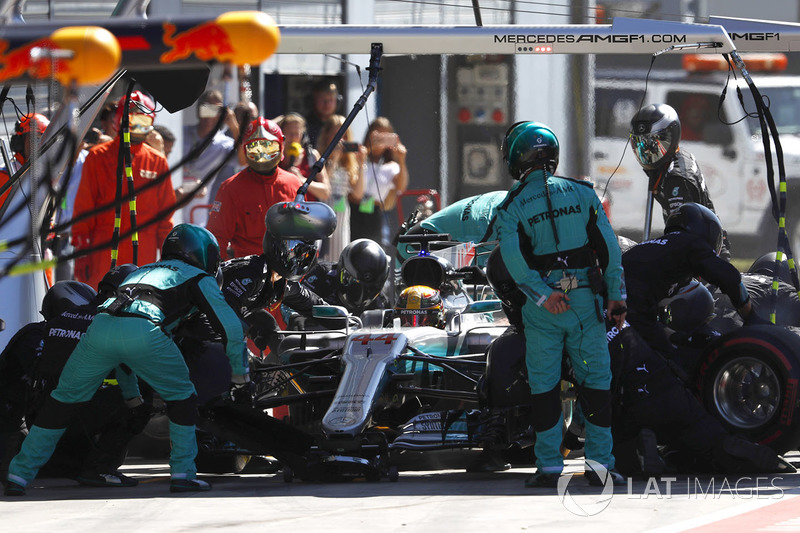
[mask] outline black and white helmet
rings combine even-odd
[[[630,143],[636,158],[644,169],[655,169],[672,161],[680,143],[681,133],[681,127],[677,112],[671,106],[664,104],[651,104],[639,110],[631,120]]]

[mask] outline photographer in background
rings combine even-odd
[[[368,152],[364,178],[365,182],[364,194],[360,201],[351,203],[351,239],[368,238],[384,245],[389,244],[387,214],[395,210],[398,196],[408,188],[409,175],[406,163],[407,149],[402,143],[388,118],[379,116],[369,125],[364,142]]]
[[[326,261],[337,262],[343,250],[351,241],[350,218],[350,203],[360,202],[364,192],[364,163],[367,153],[366,148],[353,141],[349,128],[325,162],[331,188],[331,194],[326,203],[332,207],[337,217],[336,229],[323,244],[320,255]],[[324,152],[345,120],[343,115],[334,115],[325,124],[320,132],[317,147],[319,154]]]
[[[216,131],[210,143],[198,157],[184,166],[183,173],[183,185],[176,190],[176,195],[188,194],[210,171],[219,165],[233,148],[235,138],[239,137],[239,125],[232,110],[224,107],[222,93],[216,90],[210,90],[202,94],[197,103],[197,113],[198,121],[197,125],[185,125],[183,133],[183,156],[185,157],[191,149],[211,133],[217,123],[221,111],[225,114],[225,124],[231,136],[226,135],[222,130]],[[204,209],[195,212],[194,220],[190,219],[192,208],[198,205],[208,204],[212,201],[208,196],[208,189],[205,187],[199,191],[194,200],[184,207],[182,211],[184,221],[204,226],[207,219],[207,213]],[[229,172],[233,169],[226,165],[217,177],[221,179],[222,172]],[[231,175],[225,175],[226,180]]]

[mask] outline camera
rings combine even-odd
[[[220,105],[204,103],[198,107],[198,118],[214,118],[218,117],[222,106]]]
[[[342,147],[344,152],[358,152],[359,150],[359,145],[357,142],[353,142],[345,141],[346,142],[342,142]]]
[[[374,141],[389,148],[393,148],[399,144],[399,138],[398,134],[394,133],[386,132],[375,132]]]

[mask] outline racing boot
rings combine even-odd
[[[736,436],[728,435],[713,448],[713,462],[715,469],[723,473],[732,472],[772,472],[778,469],[779,462],[778,457],[773,450],[765,446],[753,443]]]
[[[191,479],[172,477],[170,485],[170,493],[199,492],[211,491],[211,486],[208,482],[198,479]]]
[[[666,465],[659,452],[657,445],[657,439],[655,434],[650,428],[642,428],[639,433],[636,440],[636,456],[638,460],[640,471],[644,477],[657,477],[663,474],[666,468]]]
[[[4,496],[25,496],[26,492],[25,486],[15,482],[8,480],[5,482]]]

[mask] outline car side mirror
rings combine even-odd
[[[502,302],[499,300],[478,300],[470,303],[463,313],[474,314],[495,312],[502,310]]]

